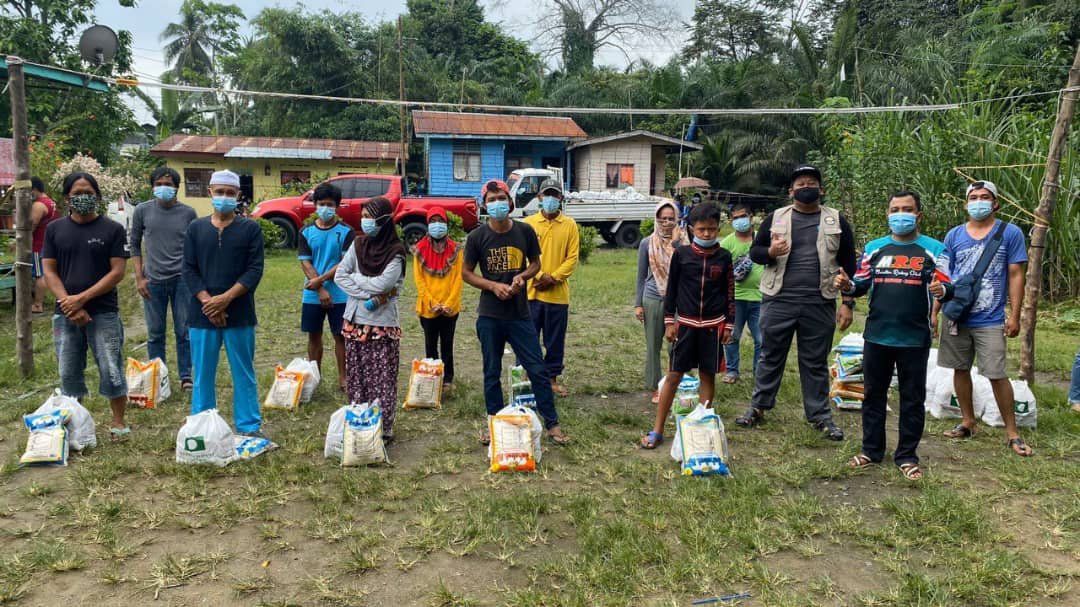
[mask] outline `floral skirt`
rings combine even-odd
[[[401,332],[399,327],[381,327],[359,326],[346,322],[343,331],[346,344],[346,389],[350,403],[361,403],[379,401],[384,435],[391,436],[396,410],[397,386],[400,353],[400,338]]]

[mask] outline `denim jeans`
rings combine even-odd
[[[190,335],[194,365],[194,385],[191,407],[192,415],[210,409],[217,408],[216,379],[221,347],[225,347],[231,373],[233,393],[233,410],[236,429],[239,433],[260,431],[261,417],[254,366],[255,326],[227,328],[190,328]]]
[[[1069,393],[1069,402],[1075,404],[1080,403],[1080,351],[1079,349],[1073,364],[1071,383]]]
[[[148,359],[159,358],[167,364],[166,353],[166,315],[171,302],[174,332],[176,343],[178,377],[188,380],[191,376],[191,349],[188,330],[187,316],[192,296],[182,276],[162,281],[149,281],[148,286],[151,298],[143,302],[148,334]]]
[[[744,331],[744,327],[749,329],[754,345],[754,351],[751,369],[756,375],[757,364],[761,354],[761,334],[759,324],[761,302],[736,300],[736,313],[733,328],[733,343],[724,347],[727,373],[737,376],[740,374],[740,342]]]
[[[127,388],[124,363],[122,353],[124,338],[123,326],[117,313],[95,313],[90,323],[81,327],[75,325],[62,314],[53,314],[53,339],[58,361],[62,394],[74,397],[81,397],[88,394],[85,378],[88,348],[92,351],[99,372],[99,393],[107,399],[112,399],[126,396]]]
[[[488,415],[495,415],[504,405],[501,381],[504,346],[509,343],[520,364],[527,372],[537,404],[537,409],[547,429],[557,426],[559,422],[549,377],[546,371],[537,333],[531,319],[515,320],[502,320],[480,315],[476,322],[476,328],[481,347],[483,364],[485,405]]]

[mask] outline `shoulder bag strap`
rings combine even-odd
[[[1001,220],[990,241],[984,249],[972,273],[976,281],[980,281],[987,270],[998,250],[1003,239],[1003,234],[1007,223]]]

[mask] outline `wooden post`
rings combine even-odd
[[[400,137],[400,143],[401,147],[399,161],[400,175],[404,176],[406,173],[406,161],[408,157],[406,138],[406,108],[404,104],[405,98],[405,93],[403,71],[402,20],[399,14],[397,22],[398,37],[399,89],[399,99],[402,103],[399,107]]]
[[[1078,93],[1077,89],[1080,85],[1080,46],[1079,44],[1069,73],[1067,90],[1062,97],[1050,144],[1040,202],[1035,214],[1036,220],[1031,234],[1024,300],[1022,305],[1020,373],[1021,377],[1030,383],[1034,383],[1035,364],[1034,359],[1036,315],[1042,284],[1042,265],[1048,228],[1051,221],[1058,194],[1061,155],[1066,147],[1070,125],[1077,102]]]
[[[23,66],[23,60],[13,56],[6,56],[11,104],[14,157],[16,172],[14,185],[16,249],[15,275],[16,279],[16,318],[17,352],[20,372],[23,377],[31,376],[34,370],[33,349],[32,314],[31,309],[33,300],[31,208],[33,203],[31,197],[29,149]]]

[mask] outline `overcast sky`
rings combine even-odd
[[[134,68],[138,77],[156,79],[168,68],[164,62],[159,35],[168,23],[176,20],[182,0],[141,0],[136,8],[124,8],[115,0],[101,0],[96,12],[97,22],[117,30],[127,30],[133,33]],[[519,39],[530,40],[535,32],[537,0],[482,0],[488,20],[502,24]],[[392,20],[405,11],[405,0],[306,0],[301,4],[311,12],[327,9],[335,12],[358,11],[372,21]],[[686,36],[680,27],[676,36],[661,38],[643,38],[631,51],[631,59],[643,59],[656,63],[663,63],[681,48]],[[249,20],[266,6],[295,7],[299,2],[279,0],[231,0],[243,10]],[[617,49],[603,49],[598,56],[598,64],[624,67],[627,59]],[[682,21],[689,21],[693,11],[694,0],[671,0]],[[126,96],[140,123],[151,121],[149,113],[143,104],[132,97]],[[152,97],[159,98],[161,93],[156,89],[145,89]],[[250,27],[245,22],[241,34],[250,34]]]

